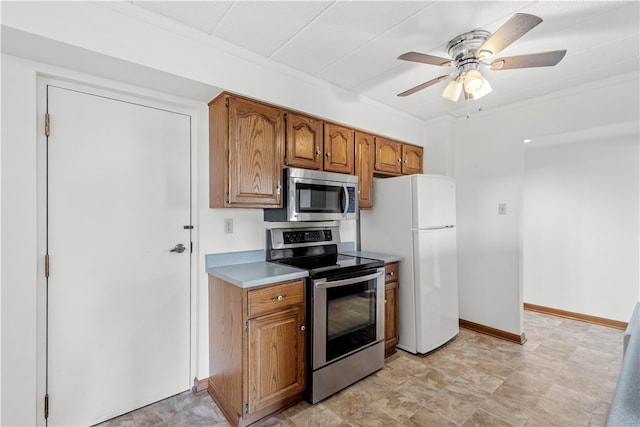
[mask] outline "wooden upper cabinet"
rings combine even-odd
[[[359,209],[371,208],[373,205],[373,169],[375,153],[375,137],[366,133],[356,132],[355,135],[355,173],[359,178]]]
[[[397,141],[390,140],[382,137],[377,137],[375,147],[375,157],[374,172],[383,174],[384,175],[401,175],[402,171],[402,166],[401,162],[402,158],[402,143]]]
[[[330,123],[324,123],[324,170],[334,172],[349,174],[354,174],[354,130]]]
[[[210,207],[282,207],[281,193],[285,130],[284,125],[284,110],[243,98],[226,95],[217,98],[209,105],[210,111]]]
[[[286,164],[290,166],[310,169],[321,170],[323,166],[323,122],[319,120],[306,116],[293,113],[287,113],[286,124]]]
[[[423,148],[421,147],[407,144],[403,144],[402,151],[402,174],[408,175],[409,174],[421,174],[423,171]]]

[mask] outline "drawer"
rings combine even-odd
[[[304,300],[305,280],[297,280],[248,291],[248,317],[253,317],[264,313],[271,312],[286,308],[295,305],[304,304]]]
[[[385,283],[391,282],[398,281],[398,272],[399,266],[398,262],[393,262],[395,263],[386,264],[385,267]]]

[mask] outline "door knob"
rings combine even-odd
[[[171,252],[175,252],[180,253],[184,252],[186,248],[185,247],[184,245],[180,243],[181,244],[177,244],[174,248],[169,251]]]

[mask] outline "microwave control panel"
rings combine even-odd
[[[355,213],[356,211],[356,200],[357,202],[356,188],[351,186],[347,186],[348,197],[348,201],[349,201],[347,213]]]

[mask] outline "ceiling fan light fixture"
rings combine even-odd
[[[465,73],[464,81],[463,86],[464,84],[464,90],[472,95],[479,91],[482,87],[486,81],[481,74],[477,69],[473,69]]]
[[[473,99],[478,99],[486,95],[492,91],[492,88],[489,83],[484,77],[483,79],[483,83],[479,89],[471,94]]]
[[[462,91],[462,86],[463,86],[460,82],[458,78],[456,78],[449,83],[446,87],[441,96],[446,99],[455,102],[458,100]]]

